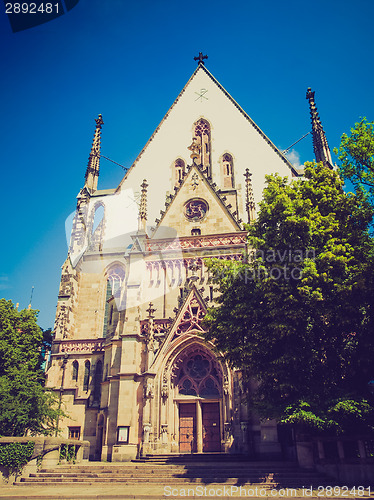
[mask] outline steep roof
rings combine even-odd
[[[203,64],[199,64],[177,97],[172,104],[155,130],[133,163],[124,176],[117,189],[119,189],[125,180],[127,178],[159,131],[162,125],[169,116],[171,112],[196,76],[200,72],[204,72],[211,80],[223,93],[265,141],[289,168],[294,176],[299,176],[293,165],[289,161],[258,126],[218,81]]]

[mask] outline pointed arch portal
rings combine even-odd
[[[183,350],[175,359],[171,371],[171,378],[174,395],[174,401],[177,417],[177,430],[180,453],[203,452],[221,452],[221,441],[223,433],[222,421],[224,421],[223,382],[224,377],[221,366],[213,354],[201,344],[196,343]]]

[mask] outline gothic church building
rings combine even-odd
[[[123,461],[147,454],[206,452],[241,453],[259,458],[280,457],[282,448],[274,421],[260,422],[247,405],[239,372],[229,368],[212,344],[203,339],[201,322],[207,308],[214,305],[215,291],[205,264],[207,258],[230,260],[242,259],[246,244],[246,232],[242,224],[254,220],[256,204],[261,200],[266,174],[276,173],[291,177],[299,174],[285,157],[206,68],[200,53],[198,66],[117,188],[100,190],[98,186],[103,118],[98,117],[84,185],[79,193],[68,255],[62,269],[51,358],[47,371],[47,386],[56,389],[68,416],[58,422],[63,437],[90,440],[92,459]]]

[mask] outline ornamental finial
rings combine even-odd
[[[204,60],[204,59],[208,59],[208,56],[207,55],[203,55],[202,51],[201,53],[200,51],[198,57],[194,57],[194,60],[197,61],[198,61],[198,65],[203,64],[201,65],[205,65]]]

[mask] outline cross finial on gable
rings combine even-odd
[[[203,53],[201,52],[199,52],[199,56],[198,57],[194,57],[194,60],[199,62],[198,63],[198,64],[202,64],[205,65],[204,60],[204,59],[208,59],[208,56],[207,55],[203,55]]]

